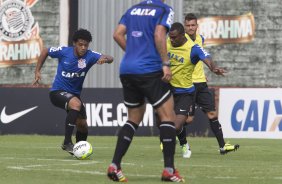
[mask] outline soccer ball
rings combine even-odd
[[[90,156],[93,152],[92,146],[89,142],[85,141],[80,141],[76,143],[73,148],[73,153],[76,158],[80,160],[83,160],[89,158]]]

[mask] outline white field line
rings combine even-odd
[[[55,171],[62,172],[81,173],[95,175],[106,175],[106,173],[105,172],[95,171],[83,171],[68,169],[48,169],[43,167],[51,167],[57,165],[57,166],[72,165],[86,165],[104,163],[104,162],[85,160],[81,161],[77,160],[54,159],[29,158],[9,157],[0,157],[0,159],[21,159],[21,160],[25,159],[43,161],[59,161],[63,162],[70,161],[75,163],[61,164],[58,163],[54,164],[39,164],[20,166],[7,166],[8,169],[20,170],[33,171]],[[161,177],[158,175],[146,175],[138,174],[126,173],[127,176],[148,177],[157,178]],[[219,176],[211,177],[207,176],[207,178],[220,179],[226,180],[227,179],[238,179],[238,177],[230,176]],[[224,166],[204,165],[189,165],[189,167],[209,167],[207,168],[216,167],[226,167]],[[124,162],[121,164],[125,165],[129,165],[133,166],[137,165],[134,163]],[[265,177],[250,177],[250,179],[257,179],[259,180],[267,178]],[[278,180],[282,180],[282,176],[277,176],[272,178],[273,179]],[[189,176],[186,178],[198,178],[195,176]],[[139,166],[144,167],[143,165],[139,165]]]
[[[19,166],[21,167],[25,167],[29,168],[36,167],[42,167],[57,166],[62,166],[66,165],[71,166],[86,165],[92,165],[100,163],[104,163],[103,162],[91,161],[87,161],[85,162],[84,161],[75,163],[69,164],[58,164],[60,163],[52,164],[39,164],[31,165]]]
[[[31,160],[46,161],[55,161],[70,162],[76,162],[79,160],[71,159],[71,156],[69,160],[65,159],[53,159],[37,158],[30,158],[26,157],[28,158],[22,157],[0,157],[0,161],[1,159],[4,160],[13,160],[17,159],[22,160]]]
[[[105,172],[95,171],[83,171],[68,169],[45,169],[31,168],[16,166],[9,166],[8,169],[22,170],[29,171],[42,171],[59,172],[63,172],[79,174],[83,174],[98,175],[106,175],[106,173]],[[126,173],[126,176],[139,177],[143,177],[158,178],[161,176],[159,175],[148,175],[138,174]],[[238,179],[238,177],[228,176],[224,176],[226,177],[208,177],[206,178],[220,179],[224,180],[229,179]],[[252,179],[259,179],[257,180],[265,179],[265,177],[249,177]],[[197,178],[196,176],[188,176],[187,179],[190,179]],[[282,180],[282,176],[280,177],[275,177],[272,179],[281,180]],[[202,175],[201,177],[203,177]]]
[[[70,156],[70,159],[54,159],[36,158],[30,158],[12,157],[0,157],[0,161],[1,159],[6,160],[12,160],[16,159],[23,160],[31,160],[44,161],[48,161],[65,162],[75,162],[71,165],[81,165],[96,164],[100,164],[105,162],[94,161],[90,160],[84,160],[80,161],[75,159],[72,159]],[[196,165],[192,164],[188,166],[190,167],[194,167],[209,168],[223,168],[227,167],[230,168],[230,166],[226,165]],[[123,162],[122,161],[122,165],[129,165],[133,166],[137,165],[135,163]],[[178,163],[177,165],[180,166],[186,166],[187,164]],[[242,167],[240,166],[235,166],[235,165],[231,167]],[[163,162],[162,158],[160,161]],[[57,165],[59,165],[58,163]]]
[[[222,165],[199,165],[189,164],[189,167],[196,167],[211,168],[221,168],[226,167],[230,168],[230,166]],[[187,164],[178,163],[177,165],[182,166],[187,166]]]
[[[36,171],[42,171],[61,172],[74,173],[79,174],[83,174],[100,175],[106,175],[106,172],[94,171],[83,171],[68,169],[42,169],[34,168],[30,168],[19,166],[9,166],[6,168],[11,169],[19,170]],[[127,176],[131,176],[146,177],[151,177],[153,178],[158,177],[159,179],[160,175],[150,175],[134,174],[126,173]]]
[[[32,149],[30,148],[35,149],[56,149],[61,150],[60,146],[54,146],[56,147],[52,146],[45,147],[39,146],[31,146],[27,147],[21,147],[21,149]],[[92,144],[94,150],[95,149],[112,149],[112,147],[100,146],[102,147],[96,147],[95,145],[93,146]],[[1,148],[10,148],[10,146],[1,146]]]
[[[212,177],[210,178],[218,179],[238,179],[238,177],[230,176],[215,176],[217,177]],[[211,177],[207,177],[209,178]]]
[[[16,160],[14,159],[22,160],[26,160],[47,161],[64,162],[68,162],[68,165],[85,165],[98,164],[102,164],[106,162],[104,162],[93,160],[81,160],[74,159],[70,157],[70,159],[54,159],[36,158],[32,158],[14,157],[0,157],[0,160]],[[201,168],[226,168],[226,167],[230,168],[230,166],[226,165],[211,165],[205,164],[207,165],[202,165],[190,164],[189,167],[194,168],[192,167]],[[134,163],[126,162],[122,162],[122,165],[136,166],[138,164]],[[176,165],[181,166],[187,166],[187,164],[179,163]],[[242,167],[240,165],[233,165],[232,168]],[[274,165],[271,167],[275,168],[280,167],[279,165]],[[54,165],[66,165],[64,164],[54,163],[56,164],[51,164]],[[139,165],[137,166],[144,167],[144,165],[143,165]],[[280,176],[276,177],[279,179]],[[163,162],[163,160],[160,161]]]

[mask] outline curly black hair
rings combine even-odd
[[[92,36],[90,32],[88,30],[80,28],[81,29],[79,29],[74,33],[73,37],[73,41],[75,42],[79,41],[77,40],[80,39],[84,40],[88,42],[91,42],[92,40]]]

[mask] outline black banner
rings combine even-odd
[[[64,135],[64,125],[66,113],[63,109],[60,109],[52,105],[49,99],[49,89],[43,88],[0,88],[0,134],[34,134],[57,135]],[[81,98],[85,105],[88,119],[87,121],[89,128],[89,135],[116,135],[121,126],[125,123],[127,116],[127,111],[123,103],[122,89],[118,88],[109,88],[87,89],[87,88],[83,90]],[[207,117],[200,110],[196,110],[195,119],[193,123],[187,126],[188,134],[190,136],[210,136],[209,126]],[[142,122],[135,135],[147,136],[156,135],[160,134],[154,123],[154,113],[151,105],[147,104],[147,108]]]

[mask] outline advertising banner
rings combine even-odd
[[[199,33],[205,37],[205,45],[217,45],[229,43],[245,43],[250,42],[254,39],[255,33],[255,24],[254,17],[252,13],[248,13],[248,14],[236,16],[216,16],[212,17],[200,18],[198,19],[199,29]]]
[[[63,135],[66,115],[65,110],[56,107],[52,105],[49,99],[49,89],[41,88],[0,88],[0,134],[35,134],[58,135]],[[89,135],[116,135],[118,131],[124,124],[127,118],[127,110],[123,103],[122,88],[101,88],[97,89],[87,88],[83,90],[81,98],[86,108],[87,117],[87,121],[89,128]],[[159,131],[155,124],[155,116],[154,111],[151,105],[147,104],[147,108],[142,122],[135,135],[149,136],[152,135],[159,135]],[[197,109],[195,120],[192,124],[188,126],[187,131],[189,136],[211,136],[207,118],[203,112]]]
[[[39,27],[38,22],[35,21],[31,11],[31,8],[36,4],[38,0],[0,0],[0,63],[0,67],[6,67],[14,65],[35,63],[39,57],[43,46],[42,40],[39,34]]]
[[[222,123],[222,127],[224,131],[224,136],[228,138],[264,138],[282,139],[282,89],[276,88],[225,88],[220,89],[219,100],[219,119]]]

